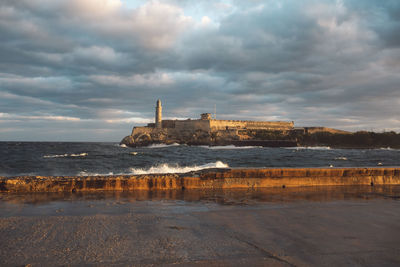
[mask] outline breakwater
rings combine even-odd
[[[158,174],[136,175],[92,176],[34,176],[0,177],[0,192],[68,192],[113,191],[153,190],[186,189],[223,189],[246,188],[289,187],[310,186],[362,185],[400,185],[400,167],[398,168],[279,168],[257,169],[215,169],[179,174]]]

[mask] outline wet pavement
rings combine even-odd
[[[249,190],[180,190],[97,193],[93,194],[67,193],[0,194],[0,266],[14,266],[30,264],[34,266],[88,265],[103,266],[152,266],[156,265],[193,266],[311,266],[400,266],[400,186],[338,186],[332,187],[276,188]]]

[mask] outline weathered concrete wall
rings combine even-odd
[[[122,191],[164,189],[222,189],[245,188],[289,187],[310,186],[362,185],[400,185],[400,167],[398,168],[302,168],[274,169],[240,169],[212,170],[183,174],[160,174],[131,176],[127,175],[119,176],[65,177],[53,177],[31,176],[13,177],[9,178],[5,177],[0,177],[0,192],[61,192],[65,191],[69,192],[86,191]]]

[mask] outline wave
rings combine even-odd
[[[400,149],[396,148],[386,147],[382,147],[378,149],[381,150],[390,150],[388,151],[395,150],[400,150]]]
[[[164,148],[169,147],[180,146],[180,144],[176,143],[172,143],[174,144],[153,144],[146,147],[149,148]]]
[[[284,149],[303,150],[329,150],[332,148],[328,146],[315,146],[313,147],[284,147]]]
[[[44,155],[43,158],[56,158],[73,157],[84,157],[88,155],[88,153],[81,153],[77,154],[67,154],[51,155]]]
[[[112,175],[115,173],[111,172],[107,173],[108,174],[104,173],[96,173],[84,171],[80,171],[77,175],[78,176],[103,176]]]
[[[229,168],[229,165],[220,161],[215,161],[217,162],[196,166],[198,165],[184,167],[177,165],[162,164],[155,166],[153,166],[147,169],[135,168],[130,168],[131,175],[132,174],[137,175],[141,174],[162,173],[185,173],[193,171],[196,171],[204,169],[217,168]]]
[[[349,160],[345,157],[337,157],[333,159],[338,160],[345,160],[343,161]]]
[[[220,150],[225,149],[229,150],[234,149],[249,149],[258,148],[262,148],[262,146],[240,146],[228,145],[226,146],[201,146],[199,147],[215,150]]]
[[[128,147],[124,144],[120,144],[119,147],[123,148],[127,148]]]

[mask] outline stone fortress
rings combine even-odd
[[[142,127],[134,127],[131,134],[123,139],[120,143],[130,146],[141,146],[156,143],[171,144],[176,143],[194,145],[229,145],[227,144],[242,145],[249,144],[254,145],[256,140],[257,145],[274,146],[291,146],[296,145],[295,141],[287,142],[277,140],[271,141],[265,141],[265,137],[271,136],[272,133],[289,136],[292,132],[308,133],[312,133],[321,131],[325,132],[340,133],[348,133],[340,130],[322,127],[294,127],[294,122],[278,121],[260,121],[238,120],[218,120],[212,117],[210,113],[205,113],[201,114],[200,119],[174,120],[162,120],[162,108],[161,101],[157,99],[155,117],[155,122]]]

